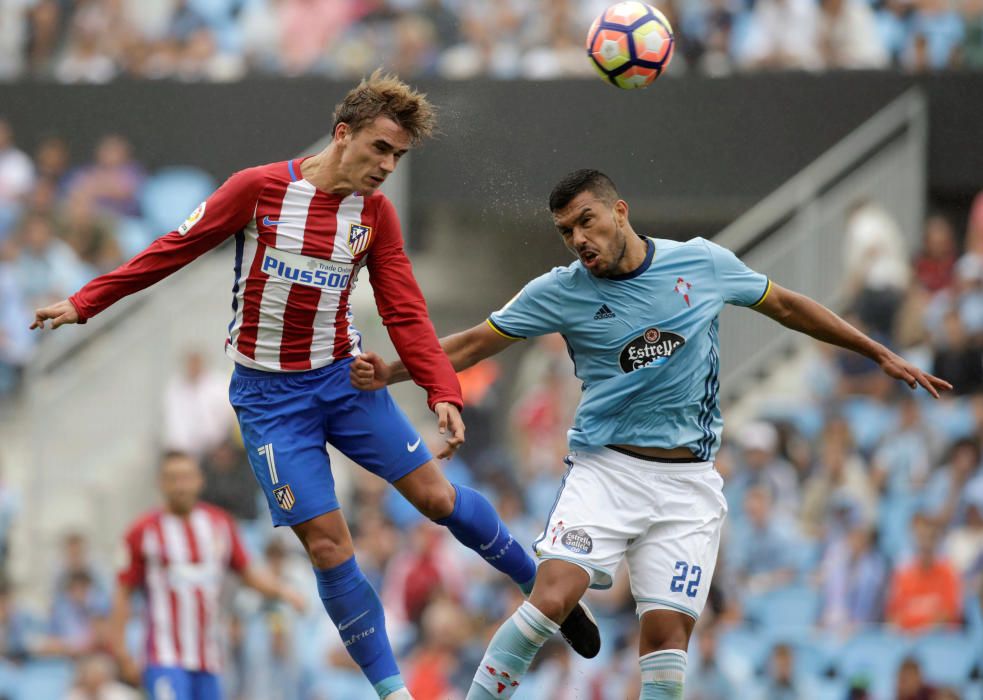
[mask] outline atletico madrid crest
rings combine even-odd
[[[354,256],[363,252],[368,246],[372,232],[372,228],[361,224],[352,223],[350,226],[348,242],[351,253]]]
[[[273,493],[280,508],[286,511],[290,511],[294,505],[296,500],[288,483],[285,485],[274,490]]]

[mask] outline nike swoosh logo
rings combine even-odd
[[[287,222],[280,220],[271,220],[268,215],[263,217],[263,222],[264,226],[268,226],[269,227],[279,225]]]
[[[338,625],[339,632],[342,632],[348,628],[360,619],[368,614],[370,610],[367,610],[362,613],[356,617],[346,623]]]
[[[406,444],[406,448],[408,452],[415,452],[419,445],[420,445],[421,439],[419,436],[415,443],[410,444],[408,441]]]
[[[497,540],[500,533],[501,523],[500,521],[497,526],[496,534],[492,539],[487,545],[483,545],[479,544],[479,549],[482,551],[487,551]]]

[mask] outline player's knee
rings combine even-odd
[[[353,554],[353,549],[350,543],[339,543],[328,537],[316,537],[305,543],[312,565],[318,569],[328,569],[336,567],[351,558]]]
[[[672,649],[687,650],[690,636],[695,622],[690,616],[678,612],[661,609],[654,609],[644,613],[641,621],[640,644],[642,653]]]
[[[455,489],[449,482],[446,487],[430,489],[419,497],[414,505],[427,518],[433,520],[440,520],[449,516],[453,513],[455,501]]]
[[[569,591],[558,588],[550,588],[545,590],[535,591],[530,601],[539,611],[552,620],[559,623],[566,619],[569,614],[579,601],[579,596],[572,595]]]

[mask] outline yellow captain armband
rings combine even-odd
[[[772,282],[769,278],[765,290],[759,299],[748,308],[754,308],[758,306],[763,303],[768,296],[772,288]]]
[[[489,318],[485,320],[487,324],[495,333],[509,340],[516,341],[523,340],[526,338],[522,336],[517,336],[511,335],[507,333],[500,328]]]

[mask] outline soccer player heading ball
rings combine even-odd
[[[367,266],[381,319],[414,381],[424,388],[447,443],[437,457],[449,457],[464,440],[461,390],[452,366],[440,347],[406,254],[394,205],[377,190],[397,166],[403,154],[434,131],[436,114],[426,98],[395,78],[377,72],[348,93],[335,110],[331,144],[315,155],[237,171],[182,224],[118,269],[92,281],[71,298],[38,310],[32,328],[84,322],[121,298],[154,284],[229,238],[235,236],[235,281],[226,354],[236,362],[230,393],[253,471],[267,499],[274,524],[290,526],[304,545],[312,563],[320,596],[352,656],[382,698],[409,698],[386,634],[382,605],[356,563],[351,536],[337,500],[325,442],[330,443],[358,464],[392,483],[421,513],[438,523],[529,593],[537,568],[483,495],[467,487],[449,483],[418,433],[385,391],[366,393],[354,389],[348,380],[350,363],[361,353],[361,337],[351,320],[350,295],[361,268]],[[584,607],[574,609],[563,629],[578,653],[594,656],[600,644],[597,629]]]
[[[534,279],[484,323],[440,341],[456,370],[463,369],[525,338],[557,332],[564,336],[584,391],[569,435],[568,469],[556,501],[533,548],[542,560],[531,597],[494,634],[467,696],[469,700],[511,697],[536,653],[589,588],[608,588],[620,561],[626,558],[640,626],[641,699],[646,700],[682,699],[690,633],[707,600],[727,505],[713,460],[720,443],[722,420],[718,405],[718,315],[725,304],[749,307],[793,329],[864,355],[878,363],[885,373],[934,395],[951,385],[918,369],[811,299],[783,288],[743,264],[732,252],[699,237],[683,243],[637,235],[628,219],[628,206],[607,176],[595,170],[578,170],[563,178],[550,193],[549,209],[565,246],[579,259]],[[408,378],[401,362],[389,365],[371,353],[352,364],[352,383],[368,390]]]

